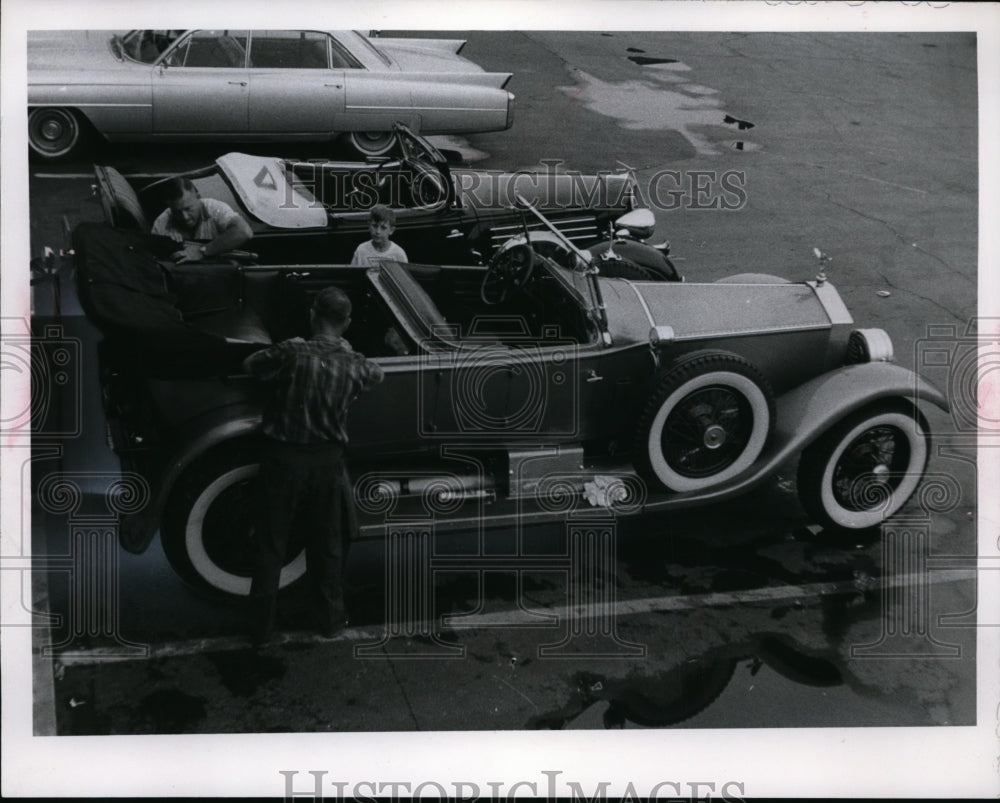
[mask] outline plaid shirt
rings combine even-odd
[[[244,369],[252,376],[273,386],[273,394],[264,411],[262,432],[269,437],[281,441],[300,444],[313,444],[326,442],[347,443],[346,422],[348,408],[356,395],[382,381],[384,375],[381,367],[353,350],[348,342],[340,338],[315,337],[309,340],[294,338],[253,354],[244,361]]]

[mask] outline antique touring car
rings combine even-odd
[[[61,159],[78,152],[92,132],[111,140],[329,141],[343,134],[360,155],[384,155],[392,146],[391,125],[400,120],[425,133],[466,133],[504,130],[512,125],[514,96],[505,89],[511,73],[489,73],[460,55],[462,40],[370,38],[352,31],[280,30],[135,30],[119,35],[109,31],[32,31],[28,38],[28,139],[33,154],[44,159]]]
[[[183,175],[192,180],[203,197],[221,200],[241,213],[255,233],[250,246],[261,264],[348,263],[356,246],[368,239],[368,210],[378,202],[394,208],[397,226],[393,238],[413,261],[452,264],[483,264],[494,250],[521,227],[520,217],[511,208],[518,194],[535,202],[561,231],[579,245],[591,243],[603,235],[613,219],[633,208],[638,199],[633,178],[627,174],[604,172],[589,176],[565,172],[513,173],[452,169],[444,155],[425,139],[399,123],[392,128],[393,158],[357,161],[298,160],[230,153],[219,157],[213,165]],[[137,189],[111,166],[96,166],[97,190],[108,224],[149,232],[151,221],[165,208],[164,179]]]
[[[921,481],[929,455],[929,428],[915,400],[948,406],[941,393],[892,361],[892,344],[883,330],[856,328],[836,289],[822,278],[802,283],[746,274],[712,284],[606,278],[566,239],[560,246],[576,259],[556,258],[557,233],[538,251],[524,238],[511,240],[484,268],[387,262],[376,268],[333,266],[265,267],[226,263],[181,267],[156,259],[143,235],[88,222],[74,232],[77,284],[83,311],[100,332],[100,378],[109,435],[124,474],[150,491],[147,505],[122,512],[119,532],[124,549],[141,553],[159,530],[170,563],[191,583],[231,595],[246,595],[262,391],[239,369],[244,356],[290,335],[305,335],[310,297],[324,286],[339,285],[353,300],[352,345],[383,365],[386,379],[352,408],[349,423],[351,466],[364,536],[382,535],[393,520],[432,521],[435,529],[529,525],[585,512],[594,517],[635,515],[717,502],[751,490],[799,453],[798,489],[806,512],[829,528],[871,528],[900,509]],[[303,574],[304,557],[290,554],[283,584]]]

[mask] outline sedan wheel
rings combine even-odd
[[[734,354],[705,354],[689,358],[662,373],[640,418],[637,430],[635,463],[638,469],[670,490],[680,492],[701,490],[728,480],[750,467],[761,453],[774,422],[773,394],[767,381],[754,366]]]
[[[801,502],[809,514],[823,525],[853,530],[874,527],[897,512],[915,491],[923,477],[929,457],[929,431],[925,421],[910,403],[900,402],[878,404],[847,417],[802,454],[798,476],[798,485]]]
[[[260,494],[257,481],[258,463],[248,450],[229,448],[203,458],[182,477],[169,501],[163,528],[163,546],[172,567],[185,580],[196,587],[222,595],[244,597],[249,596],[254,556],[254,534]],[[304,548],[293,540],[280,577],[280,587],[288,586],[304,575],[306,567]]]
[[[32,151],[39,156],[46,159],[56,159],[68,156],[76,150],[81,143],[83,131],[80,121],[72,110],[57,108],[41,108],[30,111],[28,122],[29,144]]]
[[[349,134],[348,139],[352,147],[363,157],[370,157],[383,156],[391,151],[396,141],[394,133],[390,131],[377,131],[373,132],[353,132]]]

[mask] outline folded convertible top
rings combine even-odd
[[[164,372],[198,375],[226,370],[233,365],[238,356],[225,332],[187,321],[176,296],[171,290],[169,275],[161,257],[177,249],[177,244],[168,238],[151,236],[128,230],[114,229],[102,223],[82,223],[73,232],[77,287],[81,304],[90,321],[117,344],[135,352],[137,367],[146,372]]]

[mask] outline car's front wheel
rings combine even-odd
[[[219,448],[198,460],[182,475],[170,497],[162,529],[163,546],[170,564],[183,579],[195,587],[222,595],[241,597],[249,595],[254,555],[254,534],[258,518],[259,487],[257,458],[250,444],[238,443]],[[305,553],[301,543],[295,543],[294,534],[280,579],[280,587],[286,587],[305,574]]]
[[[929,428],[921,415],[912,404],[903,400],[882,402],[861,410],[844,419],[802,453],[798,474],[799,496],[804,508],[817,521],[825,526],[854,530],[874,527],[897,512],[906,503],[923,478],[930,452]]]
[[[396,143],[395,134],[391,131],[373,131],[371,132],[351,132],[347,138],[348,142],[362,158],[383,156],[390,152]]]
[[[70,109],[55,107],[45,107],[31,110],[28,119],[28,138],[31,151],[40,158],[52,160],[66,158],[76,153],[82,146],[86,130],[83,122],[76,112]]]
[[[672,491],[681,492],[701,490],[731,479],[751,466],[761,453],[774,422],[774,398],[769,383],[753,365],[737,355],[711,353],[690,356],[662,372],[655,382],[651,395],[638,419],[635,442],[635,464],[639,471]]]

